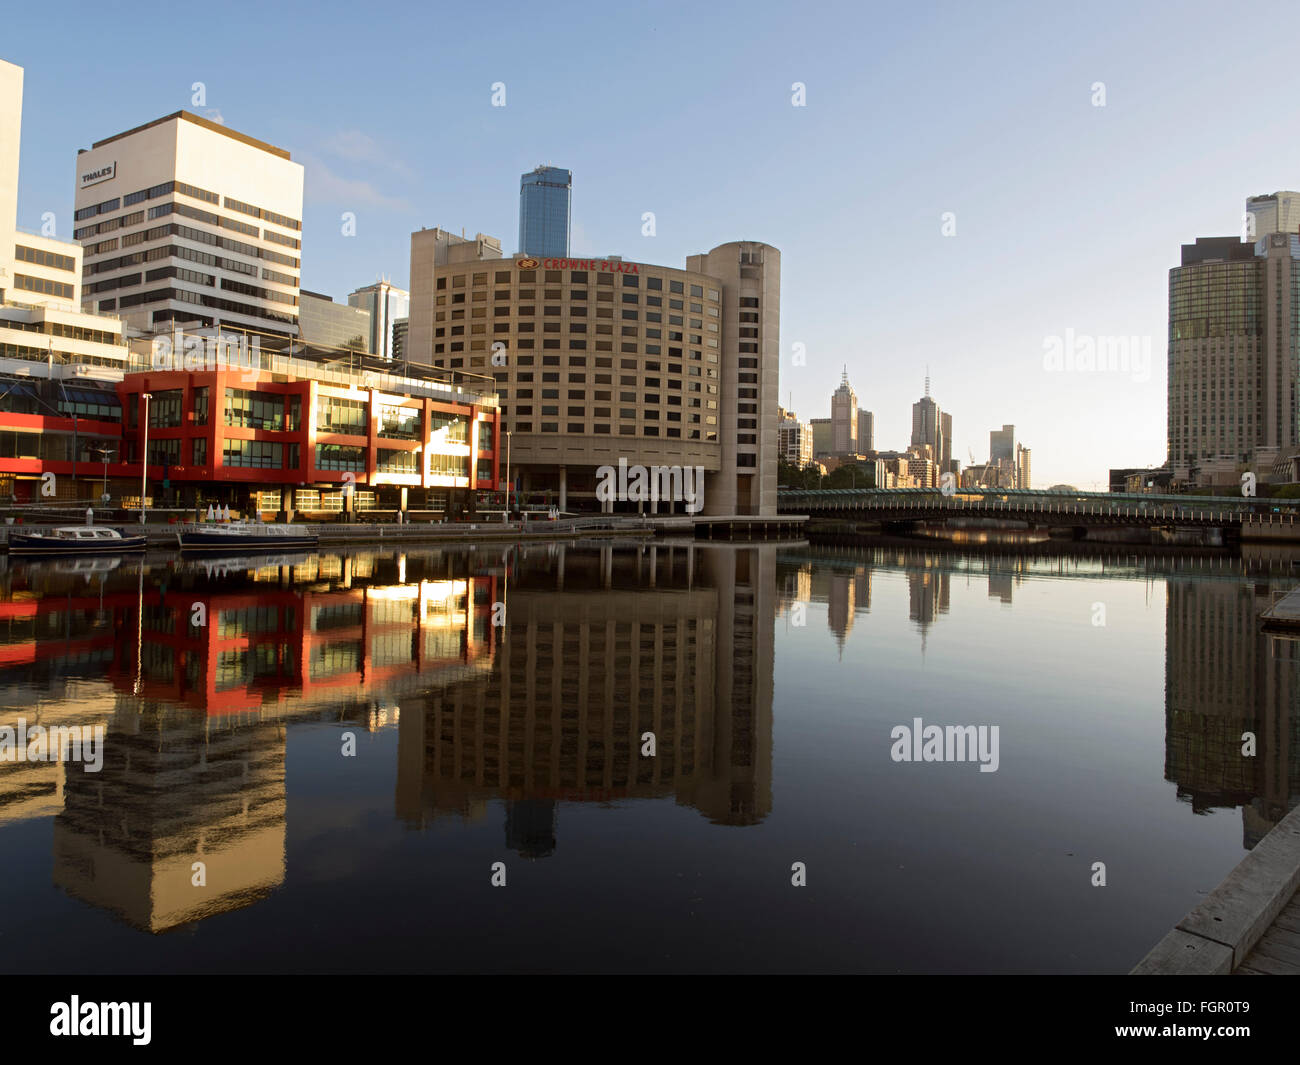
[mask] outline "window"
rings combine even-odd
[[[262,393],[239,389],[227,388],[224,424],[230,426],[273,431],[285,431],[284,411],[285,405],[283,395]]]
[[[420,435],[421,412],[419,408],[386,405],[381,406],[379,436],[395,439],[418,440]]]
[[[166,466],[180,464],[181,441],[177,439],[150,439],[148,453],[148,464]]]
[[[326,443],[316,444],[316,468],[322,470],[360,472],[364,472],[365,466],[366,449],[361,447]]]
[[[182,423],[182,390],[169,390],[151,393],[152,397],[149,403],[149,428],[170,428],[179,427]]]
[[[316,424],[319,431],[363,436],[368,434],[368,416],[365,402],[326,395],[318,395],[316,413]]]
[[[227,439],[223,441],[223,466],[228,467],[283,469],[283,445],[279,442]]]
[[[380,449],[378,453],[377,466],[378,471],[384,473],[409,474],[416,474],[420,473],[418,462],[419,457],[417,452],[392,449]]]

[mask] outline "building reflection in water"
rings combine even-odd
[[[411,824],[451,812],[472,815],[493,798],[504,802],[506,843],[523,856],[543,858],[557,850],[561,803],[671,797],[720,824],[754,825],[770,812],[775,549],[732,550],[683,544],[614,549],[543,546],[512,550],[270,560],[253,568],[189,563],[69,572],[60,566],[16,566],[5,573],[0,606],[0,687],[11,695],[0,724],[105,725],[104,764],[97,774],[55,763],[0,763],[0,822],[54,815],[53,881],[73,896],[113,912],[137,928],[157,933],[254,903],[285,881],[286,728],[301,720],[398,729],[397,812]],[[656,757],[641,757],[641,734],[655,732]],[[497,602],[506,603],[505,626],[491,624]],[[205,888],[195,887],[197,862],[204,865]]]
[[[1300,743],[1296,734],[1300,719],[1296,705],[1300,690],[1300,642],[1263,632],[1257,615],[1271,603],[1271,585],[1227,580],[1172,580],[1167,584],[1166,689],[1166,778],[1178,785],[1178,794],[1198,812],[1241,807],[1244,845],[1251,847],[1300,800]],[[1253,757],[1243,755],[1243,732],[1255,733],[1258,749]]]
[[[856,612],[865,611],[855,589],[870,589],[873,570],[903,574],[908,584],[908,618],[918,627],[923,644],[930,627],[949,611],[952,576],[987,577],[988,597],[1011,605],[1014,589],[1031,576],[1162,580],[1166,589],[1166,734],[1164,775],[1197,813],[1241,807],[1244,846],[1251,849],[1300,799],[1300,641],[1263,632],[1258,616],[1278,588],[1291,586],[1288,555],[1276,566],[1266,559],[1247,562],[1227,556],[1196,558],[1179,552],[1140,554],[1130,549],[1085,548],[1074,555],[936,550],[933,546],[816,546],[782,554],[778,565],[779,613],[787,613],[796,602],[823,602],[841,655]],[[1245,731],[1256,735],[1256,755],[1242,755]]]
[[[490,673],[429,691],[422,712],[403,714],[400,727],[397,810],[414,827],[450,815],[480,817],[488,800],[506,801],[506,844],[526,857],[545,857],[558,847],[560,802],[606,803],[623,799],[666,798],[694,807],[715,824],[748,825],[764,820],[771,808],[772,669],[775,609],[775,548],[759,547],[736,550],[687,543],[650,545],[632,549],[554,547],[540,565],[526,559],[507,582],[503,636]],[[655,756],[641,755],[645,733],[654,733]]]
[[[0,763],[0,821],[55,814],[53,880],[75,897],[115,912],[137,928],[158,932],[252,903],[284,882],[286,725],[302,720],[345,722],[370,729],[397,723],[401,697],[490,669],[494,636],[489,616],[501,576],[471,571],[464,557],[436,555],[409,562],[405,556],[273,560],[256,568],[187,564],[82,574],[46,564],[10,570],[0,613],[0,686],[25,697],[4,709],[2,723],[105,725],[104,764],[97,774],[57,763]],[[204,887],[196,886],[196,862],[203,863]]]

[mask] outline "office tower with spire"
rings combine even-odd
[[[843,370],[840,386],[836,389],[831,398],[832,452],[835,456],[847,456],[856,454],[858,447],[858,407],[856,394],[849,383],[846,365]]]
[[[923,397],[912,406],[912,432],[910,442],[912,447],[931,447],[931,457],[940,471],[946,471],[951,461],[951,416],[943,413],[937,403],[930,395],[930,377],[927,369]]]

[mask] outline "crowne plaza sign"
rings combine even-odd
[[[535,258],[520,258],[514,264],[521,269],[535,269],[539,267],[546,269],[588,270],[598,272],[639,274],[639,264],[613,260],[554,258],[539,259]]]

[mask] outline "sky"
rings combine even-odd
[[[1300,187],[1300,140],[1290,103],[1298,98],[1300,7],[1264,1],[1243,12],[1223,3],[689,3],[298,4],[223,3],[218,9],[140,2],[125,8],[71,1],[54,17],[39,4],[10,5],[0,39],[0,57],[26,68],[18,226],[34,231],[54,211],[58,236],[70,240],[76,149],[183,108],[289,150],[306,169],[301,286],[336,298],[381,277],[407,284],[410,232],[426,226],[493,235],[516,251],[519,176],[544,161],[573,171],[572,252],[682,267],[686,256],[732,240],[762,240],[782,251],[780,401],[806,419],[826,416],[844,368],[863,408],[874,412],[876,448],[904,449],[928,366],[934,398],[954,419],[954,458],[986,460],[990,430],[1009,422],[1032,453],[1033,483],[1105,488],[1108,467],[1158,465],[1165,460],[1167,273],[1195,237],[1240,234],[1246,196]],[[1052,351],[1123,337],[1124,364],[1102,369],[1048,364]],[[356,215],[355,235],[343,235],[343,212]],[[494,83],[505,84],[505,106],[493,106]],[[644,213],[654,213],[654,235],[643,235]]]

